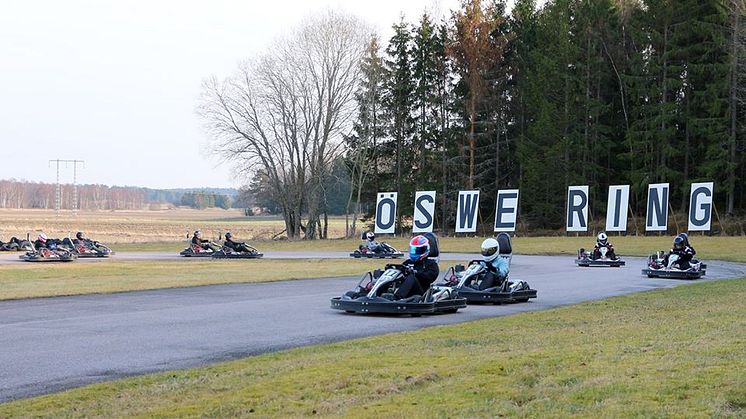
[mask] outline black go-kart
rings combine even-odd
[[[449,313],[456,313],[458,309],[466,307],[466,299],[459,296],[457,291],[449,288],[437,289],[431,286],[423,295],[416,295],[402,299],[395,299],[396,291],[409,272],[410,267],[406,265],[394,264],[387,264],[384,271],[378,270],[364,274],[356,288],[339,297],[331,298],[331,308],[344,311],[348,313],[381,314],[407,314],[415,316],[426,314]],[[437,238],[431,233],[425,233],[431,243],[430,258],[438,258]]]
[[[221,250],[221,246],[211,242],[212,247],[205,249],[200,245],[194,244],[190,244],[190,246],[180,252],[180,256],[187,257],[211,257],[217,252]]]
[[[380,245],[383,251],[374,252],[367,248],[367,239],[364,232],[361,238],[363,244],[359,245],[358,249],[350,253],[349,256],[355,258],[378,258],[382,259],[386,258],[390,258],[394,259],[403,257],[403,253],[399,251],[392,246],[385,242],[381,242]]]
[[[472,260],[466,268],[461,264],[448,269],[444,277],[444,282],[433,287],[437,289],[451,288],[458,292],[459,296],[466,298],[468,304],[497,304],[526,302],[532,298],[537,298],[537,290],[531,288],[527,281],[511,281],[507,279],[497,286],[481,289],[481,280],[488,269],[482,260]],[[512,244],[508,233],[500,233],[497,238],[500,248],[500,253],[498,257],[505,259],[510,264],[512,257]]]
[[[690,261],[690,268],[685,270],[678,268],[676,262],[679,256],[675,254],[666,254],[663,250],[649,256],[648,259],[647,268],[642,269],[642,274],[650,278],[657,278],[680,279],[689,280],[698,279],[705,275],[707,265],[695,259]]]
[[[581,267],[618,267],[625,266],[625,261],[618,257],[612,258],[607,256],[608,248],[606,247],[599,247],[600,257],[593,259],[593,251],[588,252],[583,248],[579,249],[577,257],[575,260],[575,264]]]
[[[107,258],[115,253],[108,247],[96,241],[78,240],[77,243],[73,242],[70,238],[64,238],[60,246],[74,254],[79,258]]]
[[[28,240],[24,240],[13,237],[7,242],[0,242],[0,251],[24,251],[28,252],[33,250],[33,244]]]
[[[241,251],[237,251],[229,247],[224,246],[219,250],[212,253],[212,258],[219,259],[255,259],[263,257],[263,254],[254,247],[244,243],[241,243],[249,250]]]
[[[26,254],[19,256],[20,259],[29,262],[69,262],[77,259],[77,255],[67,249],[61,248],[50,249],[42,248],[37,250],[35,249],[26,253]]]

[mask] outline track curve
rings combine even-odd
[[[329,309],[329,299],[353,287],[357,278],[332,278],[253,284],[222,285],[111,294],[34,299],[0,302],[0,402],[57,391],[90,383],[151,372],[199,366],[213,362],[300,346],[473,320],[547,308],[658,288],[677,286],[688,282],[643,277],[640,273],[644,258],[626,258],[628,266],[620,268],[577,268],[571,257],[515,255],[512,262],[511,277],[528,281],[540,294],[531,303],[502,306],[470,306],[455,314],[415,318],[350,315]],[[746,264],[708,261],[707,281],[711,280],[746,276]],[[443,260],[451,257],[467,260],[468,255],[444,255]],[[309,253],[298,257],[309,258]]]

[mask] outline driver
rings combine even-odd
[[[236,252],[252,252],[252,250],[246,243],[242,242],[237,242],[233,240],[232,233],[226,231],[225,236],[224,246]]]
[[[480,262],[487,270],[482,276],[482,280],[478,288],[481,290],[501,285],[507,278],[509,271],[509,265],[507,261],[499,256],[500,251],[498,241],[493,238],[488,238],[481,243],[481,253],[484,259]]]
[[[202,234],[200,230],[196,230],[193,235],[191,242],[194,245],[200,246],[202,249],[215,251],[220,250],[217,246],[206,239],[202,239]]]
[[[53,249],[56,247],[56,244],[52,241],[49,240],[46,234],[42,232],[42,233],[39,234],[37,238],[34,242],[34,247],[37,251],[42,248]]]
[[[422,235],[418,235],[410,240],[409,259],[402,264],[410,269],[402,283],[394,295],[397,300],[410,297],[416,295],[422,295],[437,278],[439,273],[439,268],[437,262],[428,258],[430,251],[430,244],[428,239]]]
[[[366,245],[369,251],[375,253],[379,253],[386,252],[384,248],[380,243],[375,240],[375,234],[372,232],[367,232],[366,235],[367,241]]]
[[[597,241],[593,250],[592,259],[595,260],[600,259],[602,256],[601,248],[607,248],[606,256],[610,259],[615,260],[616,258],[613,245],[608,241],[608,235],[604,232],[600,232],[597,236]]]
[[[688,237],[686,233],[681,233],[675,237],[670,254],[678,255],[678,259],[672,263],[669,267],[678,266],[679,269],[684,270],[691,268],[691,264],[690,263],[696,253],[693,247],[688,243]],[[668,267],[668,260],[665,261]]]
[[[99,248],[99,243],[88,238],[81,230],[76,233],[76,239],[72,242],[76,245],[82,245],[94,251],[100,252],[104,250]]]

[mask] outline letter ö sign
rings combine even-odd
[[[393,234],[395,231],[397,196],[397,192],[387,192],[383,193],[378,193],[376,209],[375,227],[374,232],[377,234]]]

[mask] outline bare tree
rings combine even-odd
[[[262,170],[282,207],[288,238],[298,238],[303,230],[307,239],[317,238],[324,190],[321,184],[333,160],[341,151],[343,135],[350,130],[355,108],[354,96],[359,80],[359,64],[365,48],[367,30],[362,22],[351,16],[329,11],[309,19],[288,36],[277,41],[259,58],[243,63],[236,74],[222,81],[212,78],[205,81],[198,112],[204,118],[214,151],[237,164],[240,170],[249,175]],[[301,223],[304,211],[308,214],[306,226]]]

